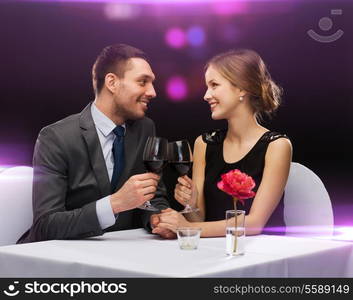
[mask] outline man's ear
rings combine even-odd
[[[120,80],[117,75],[116,75],[112,73],[107,73],[105,77],[105,85],[108,90],[112,93],[116,93],[117,90],[120,84]]]

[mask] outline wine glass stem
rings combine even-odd
[[[191,208],[191,206],[189,204],[189,199],[187,200],[185,200],[185,208]]]

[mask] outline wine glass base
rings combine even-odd
[[[182,214],[195,212],[199,211],[199,208],[186,207],[181,211],[178,212]]]
[[[143,210],[154,211],[158,211],[160,210],[151,205],[142,205],[140,206],[136,207]]]

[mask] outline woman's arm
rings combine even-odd
[[[171,231],[176,232],[177,228],[184,227],[196,227],[201,228],[201,237],[206,237],[225,236],[225,220],[208,222],[191,222],[186,219],[183,215],[172,209],[168,208],[169,209],[162,210],[162,213],[158,215],[159,219],[159,223],[157,227],[153,229],[152,233],[157,233],[161,229],[167,229]]]
[[[262,180],[256,194],[249,213],[245,218],[246,235],[255,235],[261,233],[265,225],[281,199],[288,177],[292,155],[292,147],[290,141],[285,138],[280,138],[270,143],[267,150],[265,158],[265,165]]]
[[[186,219],[190,221],[203,221],[205,217],[205,208],[203,188],[204,188],[205,157],[206,149],[206,143],[204,143],[200,135],[196,140],[194,145],[193,162],[193,178],[191,181],[187,176],[179,177],[178,179],[178,183],[176,186],[174,194],[176,200],[183,205],[189,203],[192,207],[196,206],[200,209],[199,212],[185,214]]]

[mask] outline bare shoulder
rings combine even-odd
[[[205,163],[206,149],[207,144],[203,141],[202,136],[200,136],[195,140],[194,147],[194,163],[197,162],[202,162],[203,165]]]
[[[272,150],[273,151],[277,151],[275,150],[282,151],[292,151],[292,145],[289,139],[287,138],[279,138],[269,144],[268,148]]]
[[[206,147],[206,144],[203,140],[202,135],[201,135],[197,137],[195,141],[195,145],[202,146]]]
[[[200,151],[205,151],[207,145],[203,140],[202,136],[201,135],[197,137],[194,144],[194,149]]]
[[[293,151],[291,142],[290,141],[288,138],[278,138],[270,143],[268,146],[268,150],[266,154],[267,157],[273,157],[286,156],[291,157],[292,155],[292,151]]]

